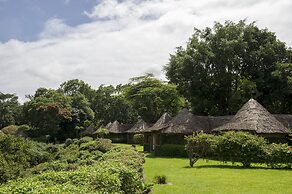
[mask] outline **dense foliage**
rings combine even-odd
[[[286,144],[268,144],[266,140],[262,137],[243,132],[226,132],[226,133],[219,135],[206,134],[202,133],[197,133],[190,136],[186,137],[187,142],[186,146],[186,150],[188,154],[190,161],[191,168],[197,160],[201,158],[206,159],[213,159],[225,162],[229,161],[234,163],[235,162],[239,162],[243,164],[243,166],[248,167],[253,163],[264,163],[268,166],[273,167],[283,167],[292,168],[292,151],[290,147]]]
[[[168,157],[187,157],[187,154],[185,148],[184,150],[184,145],[172,144],[164,144],[158,147],[155,151],[155,155],[157,156]]]
[[[119,193],[123,194],[130,193],[142,193],[144,188],[143,169],[144,159],[143,155],[132,148],[125,148],[115,147],[110,140],[104,139],[100,139],[94,140],[90,137],[84,137],[80,139],[67,139],[65,144],[54,145],[52,144],[42,144],[31,141],[27,139],[4,135],[1,135],[0,144],[0,172],[1,182],[0,193]]]
[[[125,96],[132,104],[134,108],[141,117],[147,122],[153,123],[157,121],[162,114],[166,112],[172,115],[172,116],[177,114],[184,104],[183,98],[179,95],[175,85],[165,83],[153,78],[153,75],[147,75],[145,76],[138,77],[130,79],[133,80],[128,85],[124,86]]]
[[[291,66],[292,54],[291,49],[287,49],[284,42],[279,41],[275,34],[265,29],[259,29],[254,23],[246,24],[244,20],[237,23],[228,21],[223,24],[216,23],[212,29],[208,27],[203,30],[195,29],[195,32],[188,42],[186,48],[178,47],[176,53],[171,56],[168,63],[165,67],[166,74],[171,83],[177,84],[179,92],[184,95],[191,104],[193,112],[197,114],[212,115],[220,115],[233,114],[251,97],[255,98],[269,110],[274,113],[292,113]]]
[[[18,118],[18,122],[20,122],[20,117],[19,113],[21,109],[18,101],[18,97],[16,95],[12,94],[5,94],[1,92],[0,93],[0,129],[4,127],[9,125],[16,124]]]
[[[37,89],[33,95],[27,95],[28,100],[23,106],[19,105],[17,96],[10,94],[4,94],[0,93],[0,129],[14,124],[21,125],[28,125],[26,135],[41,141],[58,142],[63,142],[68,138],[78,138],[87,135],[93,135],[94,132],[101,137],[106,136],[106,131],[97,131],[97,129],[103,129],[102,125],[104,126],[110,122],[118,121],[121,123],[133,123],[137,121],[139,117],[149,122],[154,122],[165,112],[175,115],[181,108],[184,103],[183,99],[178,93],[175,86],[161,81],[155,78],[151,75],[147,75],[131,79],[128,84],[115,86],[107,86],[101,85],[96,91],[88,84],[81,80],[76,79],[67,81],[61,84],[57,90],[54,89],[42,88]]]
[[[44,144],[36,142],[31,141],[23,138],[0,134],[0,184],[10,179],[14,179],[24,173],[25,170],[41,163],[51,160],[50,154],[46,149]]]

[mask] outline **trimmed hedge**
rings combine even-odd
[[[164,144],[159,147],[156,148],[155,153],[156,156],[169,157],[187,157],[187,153],[185,149],[184,145],[170,144]]]
[[[256,136],[249,133],[241,132],[235,132],[231,131],[217,136],[211,134],[197,133],[187,137],[186,138],[187,141],[186,148],[190,161],[191,168],[197,160],[201,158],[206,159],[213,159],[225,162],[229,161],[232,162],[238,162],[242,163],[244,167],[249,167],[253,163],[264,163],[272,168],[281,167],[291,168],[292,164],[292,151],[290,147],[286,144],[268,144],[266,140],[262,137]]]

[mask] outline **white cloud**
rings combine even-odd
[[[252,0],[238,2],[234,0],[209,0],[205,1],[191,0],[153,0],[149,1],[133,0],[124,1],[108,0],[95,6],[91,12],[84,13],[91,18],[92,22],[75,27],[69,27],[60,19],[52,19],[46,22],[44,31],[40,35],[40,40],[33,42],[24,42],[13,40],[0,44],[0,67],[1,71],[0,82],[0,92],[15,92],[23,98],[25,94],[33,93],[39,87],[57,87],[62,82],[69,79],[78,78],[83,80],[95,87],[101,84],[112,84],[125,83],[131,77],[140,75],[149,71],[163,79],[162,66],[167,63],[170,53],[173,53],[176,47],[184,44],[192,34],[194,27],[201,28],[212,26],[214,21],[237,20],[248,18],[249,23],[255,20],[260,27],[268,27],[270,31],[275,31],[279,38],[291,46],[292,31],[290,27],[292,23],[292,2],[288,0],[281,0],[277,1],[267,0],[256,1]]]
[[[55,38],[61,36],[66,35],[72,31],[72,28],[64,23],[63,20],[57,18],[53,18],[49,20],[48,20],[45,25],[44,30],[40,35],[40,38]]]

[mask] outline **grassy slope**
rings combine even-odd
[[[242,169],[239,167],[229,165],[225,165],[216,161],[210,161],[207,163],[202,160],[198,161],[195,168],[188,168],[188,159],[160,158],[148,158],[146,160],[145,170],[146,174],[146,179],[149,183],[155,175],[167,175],[168,181],[173,185],[154,185],[154,194],[169,194],[173,193],[177,194],[196,193],[220,193],[224,194],[231,193],[242,193],[246,194],[250,193],[254,193],[258,194],[263,193],[267,194],[272,193],[279,194],[292,193],[292,170],[279,170],[255,168],[253,169]]]

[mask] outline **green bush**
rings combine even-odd
[[[171,157],[187,157],[187,151],[186,153],[184,145],[170,144],[165,144],[158,147],[156,148],[155,153],[156,156]]]
[[[98,150],[104,153],[110,151],[113,147],[113,145],[111,141],[112,140],[99,138],[95,140],[97,141],[96,142],[97,150]]]
[[[143,145],[144,143],[144,135],[142,134],[134,134],[133,139],[134,143],[137,144]]]
[[[231,131],[219,136],[216,136],[216,144],[214,147],[215,156],[218,160],[225,161],[238,162],[242,163],[244,167],[249,167],[253,163],[264,163],[265,157],[265,151],[264,149],[268,142],[262,137],[243,132],[235,132]]]
[[[83,166],[71,171],[62,171],[62,165],[56,163],[54,168],[61,171],[49,171],[23,179],[11,181],[1,186],[0,193],[118,193],[122,194],[127,193],[142,193],[144,188],[143,183],[143,174],[138,170],[143,167],[140,162],[144,160],[143,155],[129,148],[125,149],[115,149],[106,153],[99,162],[95,163],[91,166]]]
[[[269,166],[273,168],[278,168],[282,167],[291,168],[292,166],[292,148],[290,147],[286,144],[276,144],[275,143],[268,145],[265,149],[265,163]]]
[[[164,175],[158,175],[154,177],[154,183],[159,184],[166,184],[167,182],[167,177]]]
[[[145,162],[144,155],[141,153],[137,152],[134,148],[130,147],[131,148],[123,147],[116,147],[111,150],[103,155],[100,159],[100,161],[111,161],[125,164],[126,166],[130,166],[140,173],[139,174],[142,178],[143,176],[143,165]]]
[[[200,158],[207,159],[213,159],[226,162],[227,161],[234,162],[238,162],[242,163],[244,167],[249,167],[253,163],[264,163],[272,167],[286,167],[291,168],[292,158],[292,154],[291,150],[287,144],[268,144],[266,140],[262,137],[243,132],[236,132],[230,131],[217,136],[209,134],[199,133],[194,134],[191,136],[186,137],[187,143],[186,148],[190,161],[191,168],[195,162]]]
[[[93,141],[93,138],[88,136],[87,136],[80,138],[77,143],[80,145],[80,144],[85,143],[92,141]]]
[[[23,173],[25,169],[32,167],[40,163],[52,160],[50,153],[46,151],[46,145],[41,143],[36,142],[26,139],[9,135],[4,136],[0,136],[0,183],[15,178]]]

